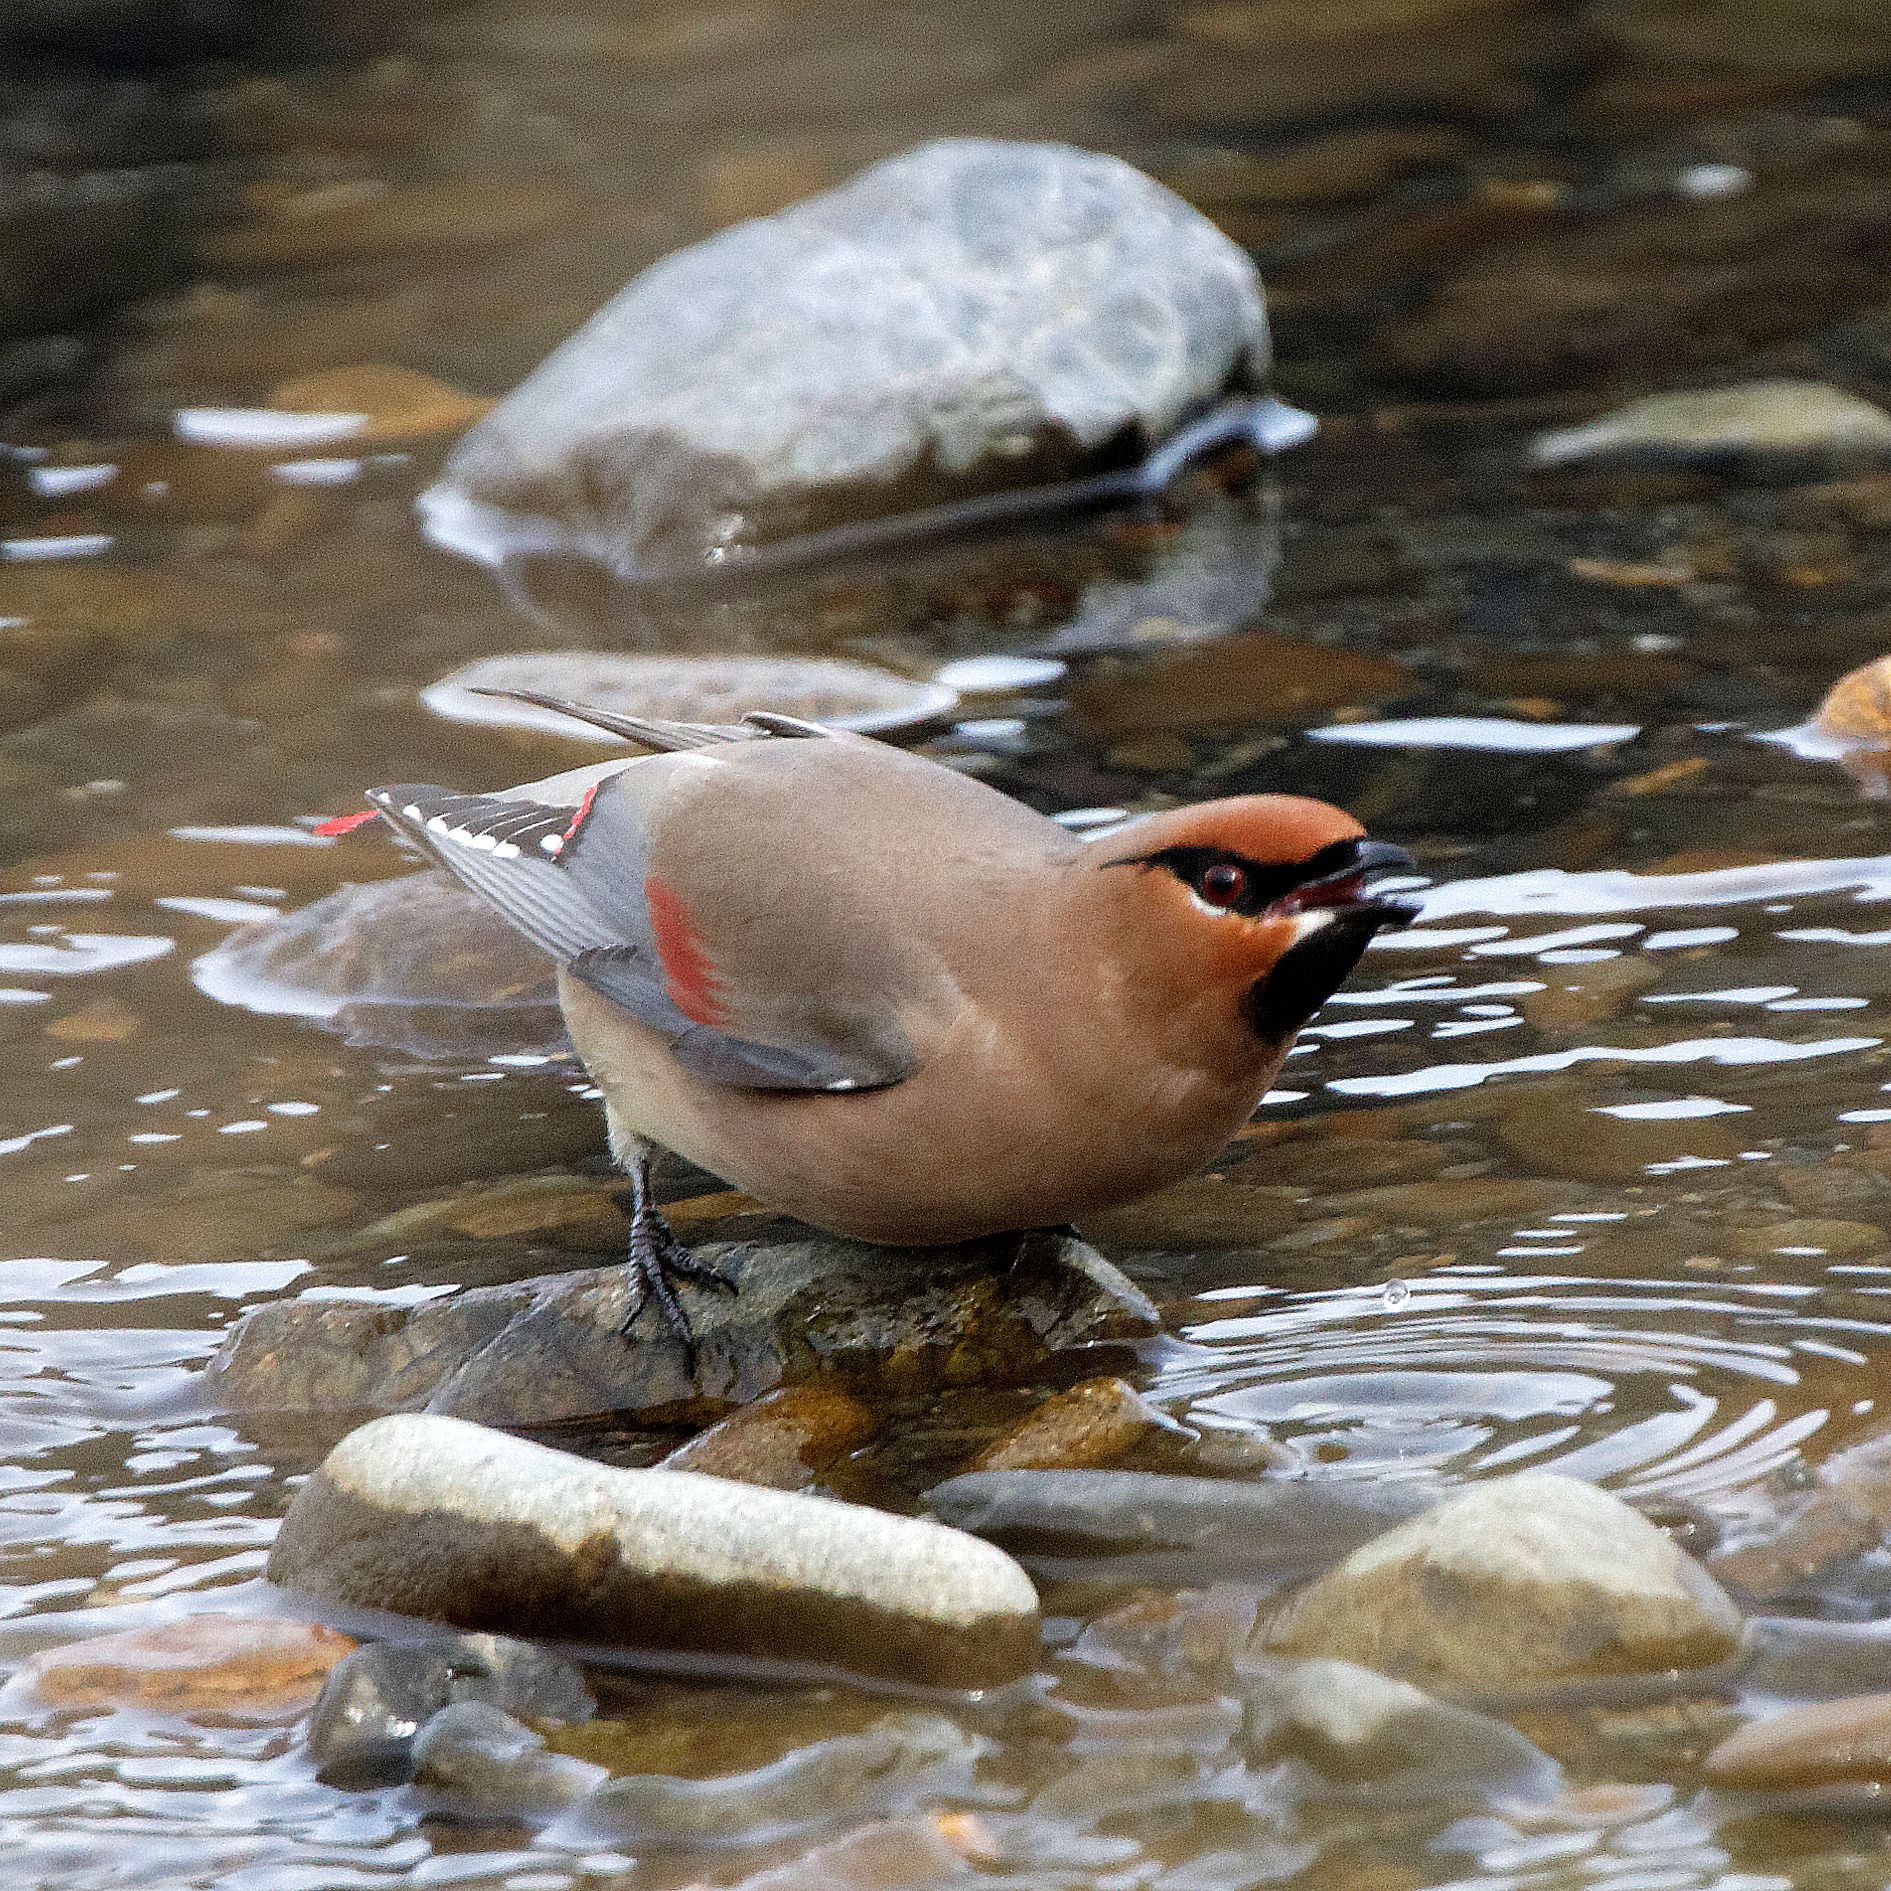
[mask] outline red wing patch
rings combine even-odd
[[[330,818],[317,825],[312,831],[315,835],[323,837],[336,837],[348,834],[379,817],[379,809],[371,808],[360,812]]]
[[[722,994],[722,981],[711,958],[705,952],[685,904],[675,892],[652,874],[644,882],[645,900],[670,999],[691,1021],[711,1027],[721,1026],[730,1015]]]
[[[590,814],[602,783],[598,782],[591,785],[585,792],[569,822],[559,839],[557,851],[562,854],[575,840]]]

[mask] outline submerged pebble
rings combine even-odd
[[[1558,1781],[1556,1764],[1519,1731],[1488,1714],[1435,1699],[1416,1687],[1341,1659],[1266,1663],[1245,1689],[1242,1747],[1252,1763],[1298,1759],[1337,1785],[1362,1789],[1374,1803],[1548,1789]]]
[[[404,1782],[414,1776],[414,1740],[441,1710],[455,1703],[476,1702],[535,1720],[566,1723],[588,1720],[596,1706],[578,1668],[549,1650],[500,1635],[467,1634],[406,1643],[384,1642],[357,1648],[332,1670],[313,1711],[308,1737],[309,1752],[323,1783],[352,1790]]]
[[[303,1018],[342,1033],[351,1043],[372,1044],[426,1057],[561,1051],[567,1044],[549,961],[483,901],[443,873],[427,871],[361,885],[346,885],[287,915],[241,926],[193,963],[190,974],[199,991],[220,1002],[265,1015]]]
[[[1084,1381],[1046,1400],[986,1448],[967,1466],[969,1471],[990,1472],[1041,1469],[1094,1469],[1119,1462],[1155,1432],[1180,1430],[1121,1378],[1103,1377]]]
[[[461,1701],[444,1706],[419,1733],[414,1746],[415,1782],[449,1795],[455,1810],[484,1816],[540,1822],[551,1820],[589,1796],[607,1777],[604,1768],[547,1749],[545,1738],[499,1707],[483,1701]]]
[[[933,1891],[933,1887],[978,1880],[968,1857],[977,1856],[976,1833],[955,1822],[960,1816],[947,1814],[925,1819],[875,1821],[792,1860],[741,1878],[728,1891]]]
[[[1714,1666],[1736,1651],[1743,1627],[1738,1610],[1706,1571],[1637,1511],[1593,1485],[1552,1473],[1526,1471],[1474,1484],[1364,1546],[1292,1598],[1262,1630],[1263,1645],[1273,1651],[1334,1656],[1428,1685],[1508,1690],[1585,1677]]]
[[[870,1441],[879,1429],[879,1419],[865,1404],[840,1388],[821,1386],[783,1387],[729,1415],[665,1456],[658,1469],[693,1472],[781,1490],[804,1490],[815,1484],[826,1470]]]
[[[613,1469],[455,1419],[413,1415],[377,1420],[348,1435],[296,1495],[270,1553],[269,1576],[287,1588],[470,1628],[499,1627],[554,1639],[795,1661],[954,1688],[985,1688],[1014,1678],[1032,1664],[1038,1644],[1037,1598],[1025,1573],[998,1549],[936,1523],[684,1473]]]
[[[1891,1694],[1881,1693],[1802,1705],[1745,1726],[1715,1747],[1703,1763],[1706,1776],[1714,1784],[1732,1788],[1783,1790],[1855,1781],[1891,1787]]]
[[[462,392],[416,371],[386,364],[366,364],[328,369],[284,382],[271,391],[267,405],[275,413],[325,416],[343,423],[334,443],[343,450],[396,446],[460,431],[478,420],[492,406],[490,400]]]
[[[881,1816],[907,1809],[926,1797],[963,1790],[986,1743],[936,1712],[904,1711],[890,1713],[860,1731],[808,1743],[769,1765],[746,1772],[699,1779],[647,1774],[610,1778],[588,1796],[571,1825],[588,1839],[658,1849],[759,1843],[791,1835],[840,1817]]]
[[[33,1691],[45,1701],[68,1707],[120,1707],[221,1719],[289,1720],[307,1708],[322,1688],[325,1678],[356,1646],[349,1637],[322,1626],[279,1617],[247,1617],[209,1611],[155,1626],[69,1643],[33,1656],[29,1668]]]

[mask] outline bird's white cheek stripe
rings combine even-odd
[[[1315,909],[1298,914],[1292,921],[1294,944],[1299,943],[1330,923],[1333,917],[1332,909]]]

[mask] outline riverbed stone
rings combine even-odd
[[[403,1783],[415,1776],[415,1739],[440,1711],[455,1703],[478,1702],[536,1722],[575,1723],[591,1718],[596,1705],[578,1668],[551,1650],[501,1635],[477,1633],[432,1637],[416,1642],[381,1642],[357,1648],[330,1672],[311,1718],[307,1747],[323,1783],[352,1790]]]
[[[947,1480],[926,1493],[932,1514],[1032,1558],[1112,1558],[1112,1569],[1170,1570],[1192,1581],[1224,1576],[1280,1582],[1319,1570],[1435,1501],[1437,1488],[1417,1482],[1276,1478],[1251,1482],[1137,1471],[1040,1469],[968,1472]]]
[[[414,1745],[415,1782],[446,1795],[453,1810],[485,1817],[546,1823],[585,1799],[608,1777],[603,1768],[547,1748],[544,1736],[492,1703],[470,1700],[449,1704],[437,1712],[420,1731]]]
[[[1120,160],[1060,145],[963,138],[930,142],[778,215],[742,224],[664,260],[639,276],[465,437],[421,506],[436,539],[491,557],[496,515],[509,515],[542,544],[549,532],[621,571],[694,570],[740,548],[1005,487],[1046,482],[1167,436],[1194,406],[1265,379],[1268,343],[1260,283],[1247,256],[1196,210]]]
[[[1186,10],[1177,21],[1182,47],[1153,95],[1156,109],[1170,121],[1254,128],[1382,116],[1424,118],[1516,110],[1528,102],[1534,67],[1554,55],[1562,27],[1553,10],[1532,0],[1370,0],[1339,8],[1314,0],[1209,0]]]
[[[1162,656],[1127,672],[1102,675],[1086,683],[1073,699],[1072,710],[1087,732],[1112,742],[1136,735],[1190,732],[1212,728],[1294,727],[1338,709],[1376,706],[1410,689],[1408,673],[1394,662],[1365,653],[1266,632],[1251,632]]]
[[[365,364],[324,370],[288,380],[273,388],[265,405],[273,412],[326,415],[353,423],[339,441],[343,451],[395,447],[465,429],[490,408],[492,402],[449,386],[417,371],[387,364]]]
[[[510,1426],[547,1425],[602,1415],[718,1415],[789,1382],[865,1382],[884,1392],[924,1393],[947,1385],[1028,1380],[1064,1349],[1146,1337],[1160,1326],[1154,1306],[1120,1272],[1078,1240],[1049,1236],[920,1250],[881,1248],[770,1223],[752,1240],[705,1243],[696,1250],[737,1282],[734,1295],[686,1285],[681,1290],[697,1339],[695,1366],[662,1321],[645,1317],[623,1330],[637,1291],[626,1265],[584,1269],[470,1290],[413,1305],[314,1298],[271,1302],[244,1315],[205,1371],[205,1393],[222,1410],[314,1413],[428,1411]]]
[[[804,1490],[817,1483],[823,1472],[871,1440],[879,1429],[879,1419],[863,1402],[837,1386],[806,1385],[780,1388],[730,1414],[667,1455],[658,1468],[693,1472],[781,1490]]]
[[[1848,1783],[1891,1785],[1891,1694],[1881,1693],[1801,1705],[1745,1726],[1720,1743],[1706,1758],[1703,1771],[1712,1783],[1733,1789],[1784,1790]]]
[[[976,1456],[966,1470],[984,1472],[1042,1469],[1095,1469],[1115,1464],[1158,1431],[1181,1431],[1121,1378],[1108,1376],[1089,1379],[1045,1400]]]
[[[736,722],[758,709],[879,736],[939,722],[957,706],[957,691],[876,665],[819,656],[543,650],[482,657],[430,685],[420,694],[423,707],[446,720],[501,732],[517,746],[558,747],[569,762],[572,744],[625,746],[624,738],[561,713],[485,692],[524,690],[626,715],[694,722]]]
[[[571,1823],[588,1838],[656,1850],[770,1841],[846,1816],[879,1816],[907,1809],[918,1799],[964,1789],[975,1761],[988,1744],[940,1713],[911,1710],[888,1713],[864,1728],[804,1744],[769,1765],[743,1772],[693,1779],[660,1774],[632,1774],[609,1779],[589,1795]]]
[[[1524,1472],[1474,1484],[1362,1547],[1290,1599],[1261,1632],[1268,1651],[1337,1657],[1434,1687],[1504,1690],[1597,1676],[1710,1667],[1731,1657],[1742,1637],[1740,1613],[1708,1572],[1637,1511],[1593,1485],[1550,1472]]]
[[[1762,1602],[1814,1589],[1828,1573],[1879,1547],[1891,1531],[1891,1431],[1878,1430],[1821,1462],[1810,1490],[1802,1490],[1760,1529],[1709,1559],[1715,1575],[1748,1600]]]
[[[452,1662],[439,1643],[375,1643],[357,1649],[332,1670],[316,1704],[307,1740],[318,1781],[340,1789],[355,1790],[405,1783],[413,1777],[413,1743],[421,1728],[450,1700],[453,1677]]]
[[[1340,1659],[1267,1662],[1245,1685],[1241,1746],[1250,1761],[1263,1764],[1286,1758],[1298,1759],[1338,1785],[1368,1789],[1374,1803],[1453,1796],[1552,1784],[1558,1774],[1554,1763],[1522,1733],[1493,1716],[1435,1698],[1408,1683]]]
[[[285,1588],[470,1628],[497,1627],[551,1639],[797,1661],[958,1689],[988,1687],[1015,1678],[1033,1663],[1038,1643],[1037,1599],[1027,1576],[1006,1554],[935,1523],[681,1472],[614,1469],[451,1418],[405,1415],[373,1421],[347,1436],[297,1494],[272,1549],[268,1574]]]
[[[1891,196],[1884,188],[1891,147],[1883,138],[1862,138],[1818,164],[1783,165],[1741,194],[1710,200],[1682,196],[1630,203],[1613,214],[1577,224],[1560,215],[1536,233],[1452,257],[1429,294],[1376,338],[1380,365],[1401,380],[1434,392],[1486,396],[1566,388],[1587,381],[1738,362],[1757,344],[1818,329],[1851,310],[1883,300],[1883,258],[1891,237]]]
[[[34,1690],[41,1699],[65,1707],[120,1707],[217,1719],[292,1720],[315,1699],[327,1676],[356,1646],[349,1637],[326,1627],[282,1617],[248,1617],[212,1611],[161,1624],[75,1642],[41,1652],[29,1664]]]
[[[1532,449],[1539,465],[1686,465],[1718,470],[1773,466],[1799,472],[1881,462],[1891,457],[1891,413],[1865,398],[1822,382],[1771,380],[1646,396],[1581,425],[1539,434]]]

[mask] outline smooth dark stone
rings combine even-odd
[[[307,1739],[319,1780],[351,1791],[402,1783],[413,1777],[415,1739],[439,1711],[455,1702],[476,1702],[535,1720],[572,1722],[591,1718],[596,1706],[579,1670],[571,1662],[535,1644],[483,1632],[408,1643],[375,1643],[357,1649],[336,1666],[316,1704]]]
[[[453,1679],[453,1667],[437,1643],[411,1645],[380,1642],[357,1649],[334,1668],[317,1702],[307,1738],[318,1780],[347,1791],[405,1783],[413,1777],[413,1743],[421,1728],[448,1702]]]
[[[1329,1479],[1274,1479],[1249,1482],[1126,1471],[1024,1470],[969,1473],[947,1480],[927,1493],[927,1506],[938,1517],[1034,1560],[1109,1557],[1132,1562],[1139,1574],[1166,1569],[1195,1581],[1225,1575],[1277,1582],[1316,1572],[1435,1501],[1439,1493],[1427,1484]]]

